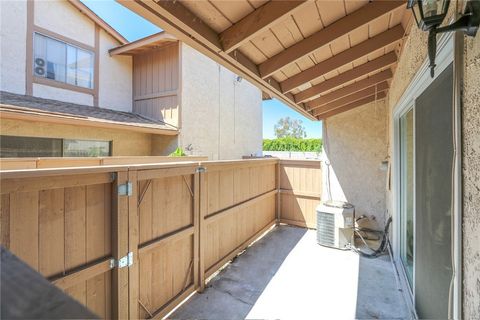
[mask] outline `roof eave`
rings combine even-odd
[[[78,118],[73,116],[38,112],[27,110],[4,108],[0,104],[0,119],[8,119],[30,121],[50,123],[56,124],[77,125],[101,128],[106,128],[153,134],[162,135],[169,135],[171,136],[178,135],[179,131],[175,129],[168,129],[151,126],[144,126],[137,124],[122,123],[115,121],[104,120],[93,118]]]

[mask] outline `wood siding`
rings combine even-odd
[[[178,43],[174,43],[157,49],[133,56],[133,112],[155,119],[160,120],[177,127],[179,126],[179,90],[180,86],[179,47]]]

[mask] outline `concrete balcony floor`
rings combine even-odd
[[[327,248],[317,245],[315,231],[287,226],[279,226],[255,243],[210,281],[202,294],[195,294],[168,317],[174,319],[355,319],[401,319],[412,318],[396,280],[393,266],[388,255],[375,259],[364,258],[353,252]]]

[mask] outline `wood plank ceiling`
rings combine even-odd
[[[217,0],[179,0],[175,1],[155,0],[116,0],[122,4],[236,73],[246,78],[256,85],[268,96],[277,98],[313,120],[320,120],[376,100],[385,98],[405,38],[411,23],[411,15],[405,1],[385,0],[319,0],[315,1]]]

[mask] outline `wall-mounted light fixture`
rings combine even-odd
[[[466,35],[474,37],[476,34],[480,24],[480,0],[471,0],[467,1],[465,11],[459,19],[453,23],[447,26],[439,27],[447,14],[450,0],[408,0],[407,8],[412,10],[415,19],[419,28],[424,31],[429,31],[428,42],[428,52],[430,63],[431,73],[432,79],[434,75],[436,48],[436,34],[441,33],[455,31],[459,30],[464,32]]]

